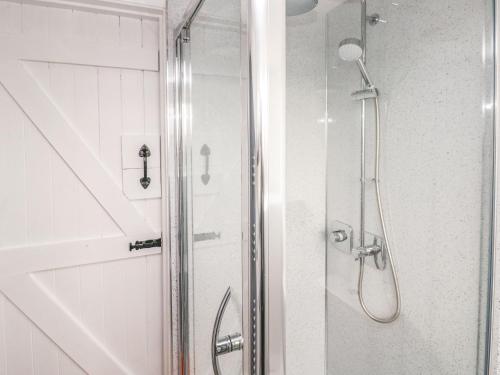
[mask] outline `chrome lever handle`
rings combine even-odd
[[[221,339],[218,338],[221,323],[228,303],[231,296],[231,287],[228,287],[220,304],[213,327],[211,345],[211,356],[214,375],[220,375],[220,369],[218,360],[218,356],[238,350],[242,350],[243,342],[242,336],[238,333],[226,336]]]

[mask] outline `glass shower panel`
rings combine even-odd
[[[213,374],[212,343],[215,320],[226,292],[230,288],[231,294],[221,322],[218,338],[242,332],[242,267],[241,182],[242,178],[241,159],[241,142],[243,122],[240,77],[240,1],[206,0],[186,33],[188,40],[190,73],[190,102],[187,107],[191,117],[189,133],[190,139],[190,162],[187,167],[189,190],[186,209],[190,224],[189,269],[189,285],[190,365],[189,374]],[[218,357],[221,374],[242,374],[242,351],[236,351]]]
[[[487,355],[488,303],[493,173],[493,106],[494,72],[493,47],[493,1],[447,0],[319,0],[286,2],[297,7],[287,16],[286,147],[286,375],[318,374],[349,375],[484,374]],[[388,247],[392,252],[401,298],[401,312],[398,316],[397,296]],[[361,262],[363,281],[359,279]],[[377,186],[380,194],[380,215]]]
[[[487,266],[489,249],[492,173],[492,102],[493,76],[492,56],[487,54],[493,38],[492,2],[446,1],[412,1],[366,0],[366,16],[360,0],[348,0],[330,10],[327,15],[326,53],[328,82],[327,191],[327,229],[329,233],[345,224],[353,228],[353,248],[360,247],[362,225],[368,245],[377,239],[390,242],[401,289],[402,313],[394,323],[378,324],[366,316],[359,302],[359,262],[336,241],[327,241],[327,371],[331,374],[464,374],[483,373],[486,312]],[[389,260],[384,271],[378,269],[373,256],[366,256],[362,295],[367,309],[376,316],[389,317],[396,309],[396,296]],[[362,80],[358,63],[341,58],[338,46],[347,38],[356,38],[365,44],[365,67],[377,93],[359,95],[356,91],[370,86]],[[370,95],[377,96],[380,103],[380,186],[387,229],[385,240],[377,207],[375,179],[376,145],[376,102]],[[360,181],[363,120],[364,126],[365,179],[364,223],[360,222],[363,208]]]

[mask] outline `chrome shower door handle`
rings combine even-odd
[[[220,375],[220,369],[218,360],[218,356],[230,353],[238,350],[242,350],[243,346],[243,339],[241,334],[237,333],[225,336],[219,339],[219,332],[221,323],[228,303],[231,296],[231,287],[228,287],[220,304],[213,327],[211,345],[211,356],[214,375]]]

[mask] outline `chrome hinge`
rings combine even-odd
[[[162,240],[163,239],[159,238],[158,239],[154,239],[143,241],[136,241],[135,244],[129,243],[129,251],[136,250],[138,250],[146,248],[161,247],[162,245]]]

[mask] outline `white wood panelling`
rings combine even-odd
[[[146,322],[147,340],[146,344],[147,360],[147,373],[152,374],[160,374],[162,369],[162,330],[157,328],[161,326],[162,318],[162,284],[158,282],[162,277],[162,260],[161,255],[151,255],[146,258],[146,291]]]
[[[108,172],[101,163],[96,155],[68,121],[68,117],[74,117],[74,99],[67,99],[67,105],[70,109],[64,113],[52,105],[51,98],[47,96],[41,88],[36,85],[34,80],[26,74],[20,62],[14,61],[5,61],[0,67],[0,77],[3,85],[54,148],[76,175],[87,187],[99,202],[106,205],[105,209],[124,232],[135,236],[152,236],[152,230],[138,215],[129,202],[117,188]],[[75,183],[62,194],[74,195]],[[65,79],[69,82],[73,81],[73,74],[65,72]],[[63,97],[68,98],[75,97],[74,93],[64,92]],[[70,210],[70,216],[74,214],[70,207],[65,207],[66,210]],[[69,233],[65,231],[66,235],[72,236],[71,227]],[[126,103],[131,107],[136,107],[131,103]],[[67,219],[73,222],[73,217]]]
[[[121,358],[127,358],[127,341],[128,337],[127,332],[126,302],[128,297],[127,292],[128,287],[127,280],[127,276],[124,271],[125,261],[108,263],[103,265],[103,289],[104,295],[108,302],[103,307],[104,331],[104,340],[109,347],[113,347],[117,356]]]
[[[4,333],[6,342],[6,374],[28,374],[32,372],[33,368],[33,362],[31,346],[31,339],[30,324],[25,315],[21,314],[17,308],[11,304],[6,304],[4,308],[4,317],[6,324]]]
[[[132,373],[110,350],[89,331],[74,312],[74,307],[70,305],[78,300],[78,296],[67,300],[63,300],[64,292],[59,291],[56,278],[56,295],[31,277],[12,277],[2,283],[2,290],[15,304],[28,317],[39,327],[78,364],[84,368],[87,373],[94,374],[127,373]],[[12,353],[7,352],[7,364],[11,358],[25,361],[26,354],[22,353],[20,348],[16,348]],[[12,326],[15,331],[20,321],[13,321],[12,325],[7,323],[7,327]],[[7,336],[8,347],[12,349],[11,344],[15,341]],[[11,372],[8,368],[7,374],[25,374],[30,372]],[[7,316],[6,321],[10,322],[14,319]],[[27,321],[25,316],[21,314],[16,314],[22,317]]]
[[[140,44],[134,47],[129,44],[121,45],[117,47],[111,48],[106,43],[99,43],[82,40],[68,43],[63,36],[58,40],[49,42],[45,39],[40,39],[22,36],[11,36],[7,34],[0,36],[0,42],[2,45],[2,54],[10,57],[14,57],[18,56],[24,60],[39,61],[49,61],[63,63],[97,66],[118,67],[156,71],[158,70],[158,54],[157,50],[140,48]]]
[[[34,373],[37,374],[44,375],[57,374],[59,366],[59,351],[55,344],[42,332],[34,327],[32,327],[32,335],[33,339],[32,343],[33,351],[33,365]]]
[[[0,5],[0,34],[20,34],[22,30],[22,9],[21,4],[15,3],[6,2],[2,2]]]
[[[143,100],[144,96],[143,89],[143,72],[134,70],[122,70],[121,74],[122,94],[121,98],[122,100],[122,130],[124,134],[144,134],[144,109]]]
[[[158,30],[157,21],[80,11],[70,9],[50,8],[2,1],[2,7],[0,11],[0,42],[3,56],[35,61],[46,61],[84,65],[103,66],[158,71],[158,35],[151,35]]]
[[[116,134],[122,134],[121,96],[121,75],[119,70],[107,68],[99,68],[98,74],[99,84],[99,116],[100,124],[107,124],[100,127],[100,155],[101,159],[107,167],[117,185],[121,187],[122,176],[121,153],[117,153],[116,150],[121,148],[121,138],[117,138]]]
[[[161,134],[160,129],[160,113],[157,109],[160,105],[160,86],[159,88],[160,81],[158,78],[158,74],[154,72],[146,71],[144,73],[144,103],[145,107],[144,112],[145,132],[151,134]]]
[[[120,45],[124,48],[142,48],[142,36],[141,32],[142,24],[140,19],[135,18],[122,17],[120,20]]]
[[[159,19],[154,12],[142,19],[138,16],[145,9],[121,7],[116,13],[112,11],[112,2],[83,3],[63,1],[31,2],[22,3],[0,0],[0,166],[0,173],[13,183],[3,183],[0,191],[0,375],[49,374],[161,374],[163,370],[162,335],[162,274],[160,249],[128,252],[128,242],[157,237],[161,230],[161,198],[131,203],[123,192],[121,142],[122,134],[160,134]],[[119,16],[128,12],[135,17]]]
[[[7,368],[6,367],[7,363],[6,362],[7,346],[5,334],[6,330],[5,313],[5,309],[6,303],[5,298],[0,292],[0,331],[2,334],[0,337],[0,375],[6,375]]]
[[[148,254],[155,254],[159,252],[154,248],[145,250],[141,252],[123,252],[122,249],[128,250],[128,239],[123,236],[118,236],[114,237],[86,239],[82,240],[54,242],[8,248],[0,250],[0,280],[6,277],[16,276],[26,272],[33,272],[52,269],[57,269],[122,259],[130,259]]]
[[[56,374],[59,370],[59,364],[63,353],[59,350],[53,341],[44,333],[32,325],[33,343],[33,366],[35,374]],[[38,272],[34,277],[40,282],[50,288],[55,289],[55,271]]]
[[[3,184],[0,190],[0,199],[2,211],[2,215],[0,215],[0,245],[11,245],[21,243],[26,240],[26,220],[27,202],[24,198],[25,194],[24,157],[22,157],[25,149],[24,140],[24,124],[25,120],[20,112],[16,110],[14,102],[8,97],[4,91],[0,91],[0,112],[2,115],[2,146],[0,149],[0,168],[3,176],[7,176],[10,181],[16,182]]]

